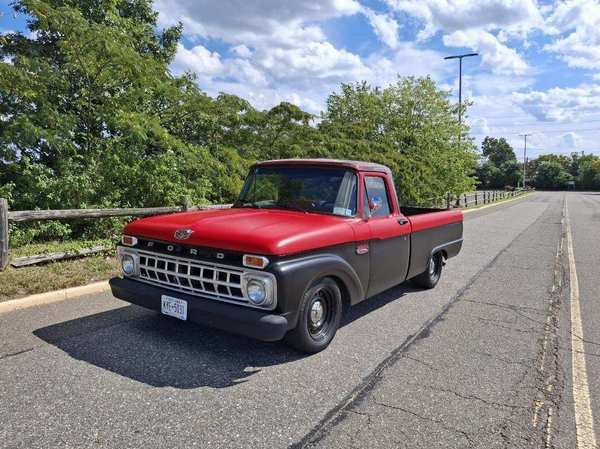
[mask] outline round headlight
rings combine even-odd
[[[253,304],[260,305],[265,301],[266,297],[266,291],[264,283],[259,280],[253,279],[248,282],[247,287],[247,293],[248,297]]]
[[[122,258],[122,270],[124,274],[128,275],[132,275],[135,271],[135,263],[133,257],[129,255],[124,255]]]

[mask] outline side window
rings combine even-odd
[[[383,177],[366,176],[365,179],[365,190],[368,201],[368,203],[379,203],[382,205],[377,210],[371,211],[371,216],[375,217],[382,216],[388,216],[390,213],[390,209],[386,186]]]

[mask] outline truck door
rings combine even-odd
[[[390,183],[389,177],[382,173],[371,172],[362,174],[362,197],[363,213],[369,214],[367,223],[370,230],[369,252],[370,256],[370,278],[368,296],[376,294],[404,281],[408,271],[410,252],[410,238],[411,226],[408,220],[400,213],[396,198],[390,193],[395,191]]]

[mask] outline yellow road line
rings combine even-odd
[[[572,237],[567,201],[565,200],[565,210],[570,281],[570,301],[572,369],[573,391],[577,444],[578,449],[596,449],[596,441],[587,374],[583,333],[579,296],[579,287],[574,255]]]

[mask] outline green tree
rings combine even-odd
[[[516,156],[512,147],[508,143],[505,138],[498,138],[487,136],[483,141],[481,147],[483,156],[497,167],[500,167],[504,164],[510,161],[516,161]]]
[[[535,184],[537,188],[551,190],[563,189],[566,188],[568,182],[572,180],[572,177],[558,161],[542,161],[538,167],[535,176]]]
[[[522,165],[515,159],[513,160],[509,160],[505,162],[500,166],[500,170],[502,174],[502,179],[503,185],[498,187],[500,188],[517,186],[522,180],[523,176],[522,169]]]
[[[427,204],[444,196],[445,192],[459,193],[471,189],[474,184],[473,175],[476,159],[473,143],[468,138],[458,142],[459,130],[466,134],[467,128],[460,129],[456,116],[456,106],[450,103],[447,93],[438,89],[431,78],[398,78],[396,83],[384,89],[374,88],[365,83],[343,84],[340,92],[330,95],[320,126],[326,155],[333,157],[373,160],[390,166],[395,176],[397,190],[401,201],[406,204]]]
[[[504,174],[501,169],[491,162],[487,161],[477,167],[476,171],[476,175],[480,182],[479,187],[483,189],[501,189],[505,185],[504,178]]]
[[[579,188],[589,190],[596,190],[600,189],[600,158],[595,160],[587,160],[579,163],[579,169],[577,175],[577,183]]]
[[[170,133],[157,106],[177,88],[177,82],[169,75],[168,68],[180,32],[178,27],[156,33],[156,16],[149,1],[111,1],[95,2],[22,0],[15,3],[15,9],[29,15],[29,29],[36,33],[29,37],[16,32],[0,36],[0,57],[11,61],[0,63],[0,159],[0,185],[10,186],[11,208],[18,209],[174,204],[185,194],[203,202],[211,188],[212,177],[210,173],[216,162],[206,148],[191,144]]]
[[[508,186],[513,187],[518,185],[522,178],[522,170],[518,163],[514,152],[512,148],[504,138],[498,138],[487,136],[483,141],[481,146],[483,159],[477,171],[477,176],[480,182],[480,187],[486,189],[501,189]]]

